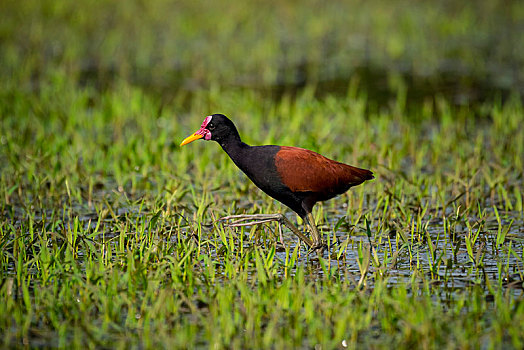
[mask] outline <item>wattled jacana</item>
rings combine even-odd
[[[295,147],[270,145],[260,146],[250,146],[242,142],[238,132],[232,121],[222,114],[214,114],[205,118],[200,129],[182,141],[181,146],[201,138],[217,141],[238,167],[251,179],[254,184],[267,194],[295,211],[307,224],[310,228],[312,241],[304,235],[282,214],[266,215],[262,214],[230,216],[222,219],[240,219],[233,226],[262,223],[275,220],[286,225],[311,248],[316,249],[323,247],[322,239],[311,214],[313,206],[316,202],[330,199],[347,191],[350,187],[355,186],[374,178],[371,171],[355,167],[331,160],[313,151]],[[239,223],[248,219],[255,219],[258,221],[246,223]]]

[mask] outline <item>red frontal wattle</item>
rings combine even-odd
[[[207,116],[204,120],[201,126],[201,128],[194,134],[203,135],[205,140],[210,140],[211,138],[211,132],[207,129],[206,128],[212,118],[212,116]]]
[[[206,128],[210,121],[211,121],[212,117],[213,116],[207,116],[204,120],[201,126],[201,128]]]

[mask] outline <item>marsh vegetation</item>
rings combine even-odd
[[[522,97],[524,72],[523,3],[492,0],[473,5],[445,1],[266,2],[253,3],[188,1],[120,2],[3,1],[0,5],[0,291],[0,325],[3,347],[89,347],[300,348],[385,347],[460,348],[523,347],[524,218],[523,203],[524,138]],[[284,228],[282,245],[276,224],[231,229],[217,220],[224,215],[283,212],[295,223],[297,216],[255,188],[215,143],[200,142],[181,149],[177,145],[210,113],[223,113],[233,118],[246,143],[301,146],[340,161],[373,170],[376,179],[316,207],[315,220],[332,249],[318,260]]]

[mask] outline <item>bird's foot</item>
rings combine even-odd
[[[222,221],[233,220],[232,222],[226,224],[226,226],[231,227],[235,227],[248,226],[262,224],[274,221],[280,221],[280,214],[248,214],[244,215],[234,215],[223,217],[218,220]]]
[[[316,253],[319,258],[323,256],[324,252],[326,251],[328,247],[327,244],[326,244],[322,242],[314,242],[312,246],[310,248],[308,255],[311,254]]]

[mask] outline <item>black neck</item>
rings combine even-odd
[[[228,155],[239,167],[242,162],[242,155],[245,151],[251,147],[243,142],[242,142],[240,138],[237,133],[237,135],[232,135],[226,139],[219,142],[219,143],[223,149]]]

